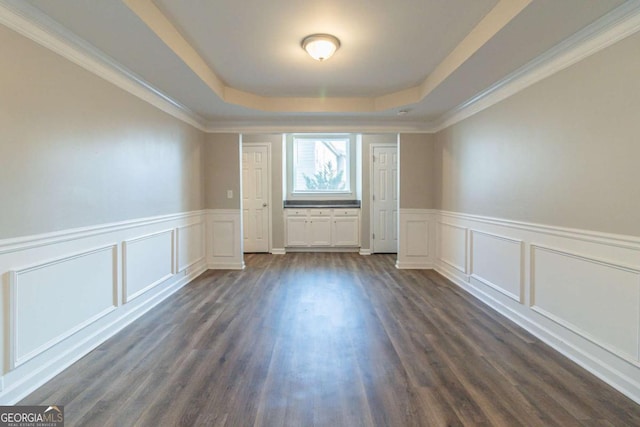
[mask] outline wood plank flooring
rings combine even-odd
[[[245,271],[209,271],[23,400],[21,404],[65,404],[66,426],[223,426],[490,426],[640,426],[640,407],[432,271],[394,269],[395,256],[377,255],[299,253],[280,256],[247,254]]]

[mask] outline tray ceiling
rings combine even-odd
[[[405,0],[352,0],[348,2],[334,0],[210,1],[140,0],[106,1],[66,0],[30,0],[23,2],[1,0],[43,25],[89,45],[166,96],[209,123],[222,125],[226,123],[317,124],[340,123],[423,123],[432,121],[467,101],[625,3],[639,3],[634,0]],[[303,37],[316,32],[331,33],[341,40],[342,45],[334,57],[324,62],[313,61],[299,45]],[[410,112],[400,117],[396,114],[402,109]]]

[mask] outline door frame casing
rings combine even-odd
[[[273,248],[272,246],[273,242],[272,229],[273,208],[272,199],[272,146],[271,142],[245,142],[243,141],[241,145],[241,155],[243,152],[244,147],[267,147],[267,166],[268,170],[267,177],[267,199],[268,207],[267,211],[268,217],[268,242],[267,253],[271,253]],[[243,200],[243,186],[241,181],[240,191],[241,211],[241,216],[242,218],[243,206],[242,207]],[[244,232],[242,227],[241,230],[241,241],[244,242]],[[241,168],[240,173],[242,181],[242,157],[241,160]],[[244,246],[243,248],[243,254],[244,252]]]
[[[370,205],[369,214],[369,228],[370,248],[371,254],[376,253],[375,248],[375,239],[373,238],[374,222],[374,202],[373,198],[374,194],[374,154],[375,148],[395,148],[398,156],[398,166],[397,171],[398,177],[397,182],[398,188],[400,184],[399,181],[400,166],[399,157],[399,142],[391,143],[381,143],[372,142],[369,146],[369,207]],[[399,228],[399,203],[400,193],[399,188],[396,189],[398,196],[397,205],[398,215],[397,223],[395,224],[396,230]],[[397,246],[396,250],[399,251],[399,235],[397,231]]]

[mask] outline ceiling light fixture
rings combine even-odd
[[[334,36],[327,34],[313,34],[304,38],[301,43],[302,48],[314,59],[320,61],[324,61],[332,56],[340,46],[340,41]]]

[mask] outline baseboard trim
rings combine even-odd
[[[245,264],[243,260],[241,263],[234,263],[236,262],[228,263],[221,263],[211,262],[207,264],[208,269],[215,270],[242,270],[245,268]]]
[[[429,262],[414,262],[396,261],[395,267],[398,269],[433,269],[433,264]]]
[[[167,287],[137,307],[125,313],[72,348],[46,363],[7,389],[0,392],[0,403],[7,405],[13,405],[40,387],[103,343],[182,288],[206,271],[206,267],[202,266],[191,274],[183,277]]]
[[[372,255],[372,253],[371,249],[363,249],[361,248],[359,252],[359,254],[363,256],[367,256]]]
[[[360,248],[354,247],[287,247],[286,250],[289,253],[323,253],[321,252],[330,253],[358,253]]]
[[[510,308],[487,293],[453,274],[446,269],[437,265],[433,268],[440,274],[471,295],[501,315],[505,317],[524,329],[561,354],[639,404],[640,404],[640,385],[629,379],[617,369],[597,359],[533,320]]]
[[[286,253],[286,249],[284,248],[272,248],[271,250],[271,254],[276,255],[285,255]]]

